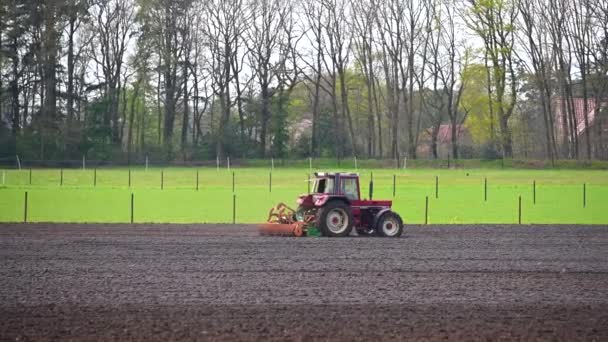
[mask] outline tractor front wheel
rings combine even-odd
[[[390,211],[383,214],[380,218],[377,223],[376,230],[379,236],[384,237],[398,237],[402,235],[403,229],[403,223],[401,217],[397,214],[391,211]]]
[[[349,235],[353,227],[354,219],[350,207],[345,203],[341,201],[331,201],[319,210],[319,213],[317,219],[317,225],[324,236],[333,237],[343,237]]]

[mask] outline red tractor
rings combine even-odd
[[[360,236],[400,237],[403,230],[403,223],[401,217],[391,210],[392,200],[373,200],[373,180],[370,184],[369,199],[361,199],[359,175],[355,173],[315,173],[314,178],[313,193],[300,195],[297,201],[298,209],[294,210],[281,203],[271,209],[267,223],[260,225],[259,230],[262,235],[278,235],[301,236],[306,235],[314,226],[323,236],[334,237],[341,237],[348,236],[354,227]]]

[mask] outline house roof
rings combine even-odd
[[[443,124],[439,126],[438,137],[438,142],[448,144],[446,143],[451,143],[452,133],[452,125],[448,124]],[[467,128],[462,125],[457,125],[456,128],[456,134],[457,138],[459,138],[465,133],[466,129]]]
[[[573,107],[576,119],[576,128],[577,136],[580,136],[585,130],[585,109],[584,111],[585,103],[584,98],[572,98]],[[556,123],[560,131],[563,126],[563,108],[567,108],[568,104],[564,97],[557,97],[552,100],[553,104],[554,112],[556,116]],[[587,98],[587,115],[589,127],[592,126],[596,118],[596,110],[598,106],[607,106],[608,102],[601,102],[594,98]]]

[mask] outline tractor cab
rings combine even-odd
[[[313,181],[313,194],[325,194],[335,196],[343,196],[351,201],[360,199],[359,178],[359,175],[354,173],[315,173],[315,177]]]

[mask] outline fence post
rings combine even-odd
[[[134,222],[134,195],[135,194],[131,193],[131,217],[130,221],[132,225]]]
[[[229,172],[230,170],[230,157],[227,157],[227,168]]]
[[[87,156],[83,155],[82,162],[83,167],[83,171],[86,170],[86,157]]]
[[[219,156],[216,156],[216,169],[219,173]]]
[[[487,178],[484,178],[484,202],[487,202]]]
[[[274,159],[275,158],[271,157],[271,170],[274,170]]]
[[[396,191],[396,176],[394,173],[393,178],[393,198],[395,197]]]
[[[235,173],[233,170],[232,175],[232,191],[234,194],[235,190]]]
[[[32,168],[30,168],[29,171],[29,185],[32,185]]]
[[[535,206],[536,202],[536,183],[534,179],[533,184],[533,203]]]
[[[447,164],[449,170],[450,167],[450,154],[448,151],[447,158]]]
[[[161,170],[161,190],[165,189],[164,188],[164,170]]]
[[[313,173],[312,172],[312,159],[313,158],[309,157],[309,174]]]
[[[233,219],[232,223],[235,224],[236,220],[236,194],[233,193]]]
[[[272,172],[273,171],[269,172],[269,193],[273,192],[272,191]]]
[[[4,169],[2,172],[2,183],[3,187],[5,184],[6,176],[6,172]]]
[[[522,216],[521,195],[520,195],[518,199],[518,224],[522,225],[521,224],[522,220]]]
[[[145,170],[147,173],[149,164],[149,159],[148,155],[146,155],[145,164]]]
[[[96,186],[97,181],[96,183],[97,176],[96,175],[97,171],[96,173],[96,167],[94,170],[94,177],[93,184],[95,188]]]
[[[583,208],[586,208],[586,183],[583,183]]]
[[[129,169],[128,172],[128,186],[130,189],[131,185],[131,169]]]
[[[439,178],[440,177],[436,176],[435,189],[435,198],[438,199],[438,190]]]
[[[425,201],[425,225],[429,224],[428,223],[428,215],[429,205],[428,196],[426,196]]]
[[[64,185],[63,184],[63,168],[61,168],[60,171],[60,186]]]
[[[198,192],[199,188],[199,171],[197,168],[196,173],[196,189]]]
[[[310,174],[307,174],[307,193],[310,194]]]
[[[28,193],[26,190],[25,194],[24,203],[24,223],[27,223],[28,215]]]

